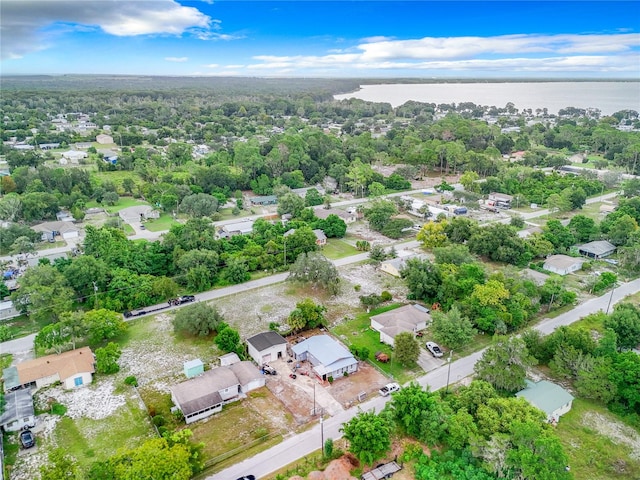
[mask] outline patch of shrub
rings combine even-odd
[[[392,294],[388,291],[386,290],[381,292],[380,297],[383,302],[386,302],[392,300]]]
[[[156,427],[160,427],[166,424],[166,422],[165,418],[161,415],[154,415],[152,419],[153,423]]]
[[[268,435],[269,432],[267,428],[263,427],[257,429],[253,432],[253,436],[255,439],[259,439]]]
[[[67,411],[67,407],[64,405],[56,402],[51,405],[51,413],[55,415],[63,416],[65,415]]]
[[[135,376],[129,376],[125,378],[124,382],[127,386],[128,385],[136,387],[139,385]]]
[[[354,289],[357,293],[358,292],[361,290],[361,286],[360,284],[356,284],[355,286],[354,284]]]
[[[158,428],[158,432],[162,437],[166,436],[164,435],[170,432],[169,431],[165,426],[161,426],[159,427]]]
[[[328,382],[331,384],[332,384],[334,380],[333,376],[329,376],[328,378]]]

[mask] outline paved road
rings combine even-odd
[[[321,438],[337,439],[341,437],[340,428],[343,423],[349,420],[361,410],[365,411],[370,410],[380,411],[390,397],[377,397],[340,413],[323,421],[322,430],[319,423],[312,428],[302,433],[288,437],[281,443],[271,448],[207,478],[207,480],[234,480],[244,475],[251,474],[260,477],[267,475],[321,448],[322,444]],[[570,311],[553,318],[543,320],[534,328],[547,335],[560,326],[570,324],[589,314],[612,307],[626,296],[640,291],[640,278],[620,286],[613,291],[585,302]],[[453,384],[473,374],[473,367],[483,354],[483,350],[452,362],[450,366],[446,364],[424,375],[417,380],[420,385],[436,390],[446,387],[448,382]]]
[[[0,354],[7,354],[7,353],[16,355],[21,354],[27,354],[33,350],[33,342],[36,334],[32,334],[27,336],[8,341],[0,344]]]

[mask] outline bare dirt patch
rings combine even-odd
[[[640,434],[632,428],[628,426],[594,412],[587,412],[582,419],[582,423],[586,426],[611,439],[614,443],[628,445],[631,449],[630,458],[636,460],[640,460]]]
[[[358,368],[357,372],[344,378],[335,380],[333,384],[327,387],[328,392],[346,408],[377,395],[378,390],[390,380],[368,363],[364,362],[359,362]],[[362,393],[366,394],[361,399],[359,398]]]

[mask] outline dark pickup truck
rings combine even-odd
[[[183,296],[180,296],[180,297],[169,300],[169,305],[173,306],[176,305],[181,305],[187,303],[194,302],[196,299],[194,295],[187,295]]]

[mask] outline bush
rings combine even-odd
[[[51,413],[55,415],[63,416],[65,415],[67,411],[67,407],[65,405],[58,403],[53,403],[51,406]]]
[[[165,426],[161,426],[159,427],[158,428],[158,432],[161,437],[164,437],[169,431]]]
[[[166,422],[165,418],[161,415],[157,414],[159,415],[155,415],[152,419],[153,423],[156,427],[160,427],[166,424]]]
[[[391,293],[385,290],[386,291],[382,291],[380,297],[382,301],[383,302],[387,302],[392,300],[392,298],[393,298]]]
[[[355,285],[354,284],[354,289],[357,293],[358,292],[361,290],[361,285],[359,284]]]
[[[127,386],[128,385],[136,387],[139,385],[135,376],[129,376],[125,378],[124,382]]]
[[[273,322],[273,321],[269,323],[269,330],[274,331],[279,331],[280,325],[278,322]]]
[[[349,373],[345,371],[344,373],[343,371],[343,377],[348,377],[349,375]]]
[[[252,435],[254,439],[259,439],[264,437],[268,435],[269,432],[267,428],[263,427],[262,427],[255,430]]]
[[[334,451],[334,447],[333,440],[330,438],[325,441],[324,446],[324,452],[325,458],[332,458],[333,453]]]
[[[334,380],[333,376],[329,376],[328,378],[328,382],[331,384],[332,384]]]

